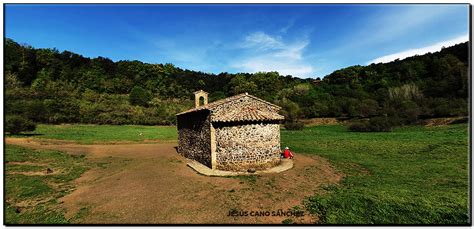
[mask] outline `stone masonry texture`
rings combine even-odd
[[[177,114],[178,142],[178,152],[185,157],[192,159],[212,169],[232,171],[262,170],[276,166],[280,163],[280,121],[285,118],[277,113],[281,108],[258,98],[244,93],[201,106],[196,107],[190,110]],[[199,95],[206,92],[199,91],[194,94]]]
[[[211,168],[211,153],[210,130],[210,121],[209,112],[204,110],[205,111],[196,112],[180,116],[178,116],[177,124],[178,128],[178,152],[185,157],[195,160]]]
[[[269,123],[256,123],[252,124],[248,124],[231,126],[226,126],[220,127],[216,125],[216,141],[217,143],[216,154],[217,170],[247,171],[249,169],[253,169],[260,170],[275,166],[280,162],[280,135],[279,124]]]

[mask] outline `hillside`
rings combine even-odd
[[[339,117],[360,118],[380,116],[395,116],[408,123],[419,118],[467,115],[468,81],[468,54],[469,50],[467,42],[446,48],[439,52],[409,58],[384,64],[374,64],[367,66],[353,66],[335,71],[321,80],[301,79],[290,76],[282,76],[275,72],[249,74],[245,73],[232,74],[228,73],[212,74],[181,69],[171,64],[150,64],[137,61],[113,61],[103,57],[89,58],[67,51],[60,52],[55,49],[37,49],[27,45],[21,45],[10,39],[6,39],[4,56],[5,62],[6,108],[7,124],[11,117],[24,117],[38,123],[86,123],[109,124],[143,124],[147,125],[174,124],[175,119],[174,115],[193,106],[192,92],[201,89],[210,93],[210,101],[212,101],[242,92],[246,92],[280,105],[283,109],[282,114],[292,121],[302,118],[325,117]]]

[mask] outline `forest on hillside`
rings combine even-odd
[[[18,43],[6,38],[4,48],[5,106],[6,126],[23,125],[25,130],[37,123],[58,124],[63,123],[123,124],[168,125],[175,124],[175,114],[193,107],[193,92],[201,89],[208,92],[210,102],[236,94],[246,92],[281,106],[288,123],[296,123],[299,119],[319,117],[341,117],[353,119],[373,119],[382,118],[401,125],[415,122],[419,119],[435,117],[463,116],[468,114],[469,47],[467,42],[443,49],[439,52],[416,56],[383,64],[373,64],[366,66],[353,66],[338,70],[320,79],[302,79],[291,76],[283,76],[276,72],[240,73],[233,74],[227,73],[214,74],[183,69],[170,64],[153,64],[136,61],[113,61],[105,57],[89,58],[67,51],[60,52],[56,49],[41,49]]]

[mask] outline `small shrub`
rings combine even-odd
[[[349,130],[355,132],[369,132],[369,126],[367,121],[354,121],[356,122],[352,122],[349,126]]]
[[[36,127],[35,122],[34,124],[31,120],[21,116],[17,115],[8,115],[6,116],[5,125],[5,131],[10,133],[11,134],[17,134],[24,131],[34,131]]]
[[[395,121],[387,117],[375,117],[370,119],[369,124],[372,129],[372,131],[385,131],[383,132],[391,131],[396,123]]]
[[[420,116],[421,111],[419,107],[415,102],[411,101],[402,101],[400,104],[400,105],[399,109],[397,113],[401,118],[403,122],[403,124],[410,124],[415,123],[418,119],[419,114]]]
[[[130,104],[135,105],[144,106],[148,106],[148,103],[151,101],[152,97],[151,93],[141,87],[137,86],[135,86],[131,91],[129,97]]]
[[[294,121],[288,121],[290,122],[285,122],[284,127],[286,128],[284,129],[291,130],[302,130],[304,128],[304,124],[302,122]]]
[[[358,121],[354,122],[349,125],[349,130],[355,132],[387,132],[392,131],[393,127],[397,126],[399,124],[398,119],[397,117],[375,117],[373,118],[372,118],[368,121]]]

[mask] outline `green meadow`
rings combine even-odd
[[[307,128],[301,132],[295,131],[282,131],[282,146],[290,146],[295,152],[322,156],[330,160],[336,168],[344,173],[345,177],[340,185],[326,187],[328,192],[324,195],[313,196],[304,201],[307,208],[314,214],[319,215],[320,223],[328,224],[467,224],[469,220],[468,172],[469,174],[468,127],[466,123],[446,126],[434,127],[412,126],[400,128],[388,133],[370,133],[348,132],[344,126],[337,125],[331,126],[322,126]]]
[[[73,182],[76,179],[89,168],[83,155],[71,155],[63,152],[47,150],[33,150],[22,147],[11,145],[6,145],[5,152],[5,204],[4,208],[5,214],[4,224],[66,224],[70,222],[64,216],[65,210],[58,207],[61,198],[75,189]]]
[[[281,130],[281,147],[289,146],[296,154],[317,155],[328,159],[336,169],[344,174],[343,180],[337,185],[326,186],[323,194],[308,197],[302,201],[309,212],[318,216],[321,224],[469,224],[469,169],[468,124],[455,124],[437,127],[409,126],[396,129],[392,132],[364,133],[347,131],[346,126],[334,125],[307,127],[301,131]],[[55,199],[46,202],[46,207],[35,210],[26,210],[24,214],[32,214],[28,218],[16,217],[15,209],[9,207],[8,202],[32,200],[57,193],[58,197],[67,193],[67,184],[80,175],[85,168],[83,158],[53,151],[44,151],[40,155],[24,148],[6,145],[6,162],[28,161],[33,163],[21,164],[7,164],[6,189],[7,206],[6,211],[8,222],[20,222],[27,223],[44,213],[47,220],[42,222],[64,222],[61,214],[52,210]],[[33,136],[35,138],[69,140],[84,144],[123,141],[138,141],[151,140],[176,141],[176,127],[158,126],[119,126],[97,125],[39,125]],[[44,170],[44,160],[59,168],[71,168],[69,173],[60,177],[50,176],[26,176],[19,174],[7,174],[16,171],[31,172]]]
[[[39,124],[34,132],[29,133],[25,136],[33,136],[37,138],[63,140],[73,141],[80,144],[107,143],[121,141],[132,141],[136,142],[148,140],[173,141],[176,141],[177,137],[177,133],[176,126],[153,126],[131,125],[98,125],[76,124],[54,125],[49,125]],[[17,135],[13,137],[22,137],[26,135]]]

